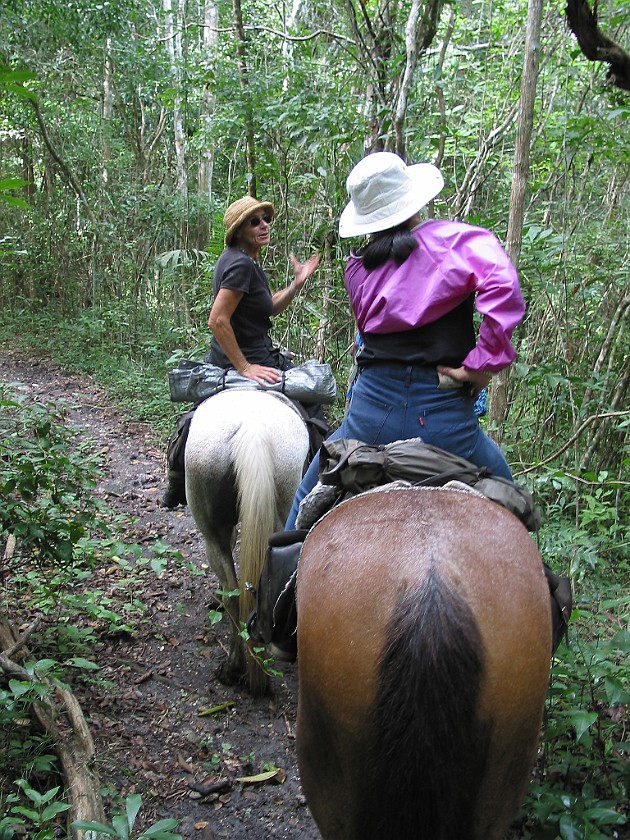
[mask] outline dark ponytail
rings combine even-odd
[[[373,234],[366,245],[357,252],[357,256],[361,257],[367,270],[372,270],[382,265],[390,259],[394,260],[397,265],[401,265],[418,245],[417,241],[405,223],[397,227]]]

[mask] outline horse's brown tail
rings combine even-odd
[[[380,666],[373,722],[372,772],[380,779],[378,795],[366,796],[356,836],[367,839],[465,840],[472,835],[475,804],[488,750],[488,734],[479,723],[477,713],[484,667],[484,654],[482,638],[472,612],[463,598],[443,581],[434,563],[419,587],[408,590],[398,601],[386,632],[386,643]]]

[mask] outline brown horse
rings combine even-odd
[[[535,760],[548,681],[551,650],[550,598],[540,556],[526,528],[510,513],[493,502],[457,490],[392,488],[352,498],[323,517],[307,536],[300,559],[297,585],[299,696],[297,739],[298,762],[305,796],[324,840],[498,840],[504,836],[521,803]]]

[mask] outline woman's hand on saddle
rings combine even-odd
[[[277,369],[261,365],[248,363],[245,367],[238,371],[243,376],[254,381],[263,386],[277,384],[281,379],[281,373]]]
[[[292,285],[294,286],[295,292],[299,292],[303,287],[308,279],[314,272],[319,264],[320,258],[318,253],[314,254],[301,264],[291,252],[290,259],[294,271],[295,277]]]
[[[453,368],[445,366],[438,366],[438,372],[446,375],[459,382],[471,384],[471,393],[473,398],[477,398],[482,390],[486,388],[491,379],[491,375],[483,371],[468,369],[463,366],[457,368]]]

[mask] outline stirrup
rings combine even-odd
[[[269,539],[269,548],[258,584],[256,595],[256,607],[247,619],[247,629],[253,641],[264,644],[275,643],[281,645],[287,643],[294,644],[290,641],[295,635],[297,627],[297,617],[295,601],[295,590],[298,562],[304,540],[308,532],[305,528],[301,530],[276,532]]]
[[[543,563],[544,572],[549,586],[552,618],[552,655],[554,654],[563,639],[568,643],[568,626],[572,610],[572,591],[569,577],[556,575],[551,570],[547,564]]]

